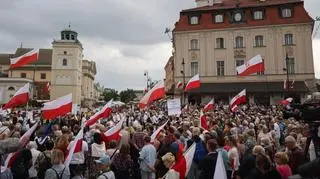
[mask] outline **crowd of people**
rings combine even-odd
[[[207,130],[201,129],[200,120],[201,106],[190,105],[182,110],[182,114],[177,116],[168,116],[165,107],[159,107],[155,106],[142,110],[132,104],[114,108],[110,118],[100,120],[94,125],[85,128],[80,152],[73,154],[69,167],[64,166],[64,161],[70,149],[70,144],[80,129],[82,118],[87,118],[93,115],[93,111],[76,115],[67,115],[51,121],[45,121],[41,119],[41,113],[36,110],[14,110],[7,114],[1,116],[0,131],[0,140],[11,138],[19,138],[38,121],[41,121],[27,146],[19,150],[11,166],[6,169],[1,168],[1,178],[26,179],[79,179],[83,178],[114,179],[157,179],[161,178],[174,179],[178,176],[172,169],[175,164],[181,160],[183,153],[195,142],[196,148],[190,169],[186,177],[188,179],[213,179],[219,152],[221,154],[228,179],[287,179],[298,172],[299,166],[315,158],[314,151],[305,143],[310,135],[308,124],[304,123],[293,118],[283,119],[283,106],[270,106],[244,105],[235,113],[231,112],[228,108],[216,105],[214,109],[205,113],[208,126]],[[124,120],[120,140],[107,140],[103,133],[120,121]],[[168,122],[154,140],[150,137],[158,127]],[[4,166],[8,154],[2,154],[1,158],[2,166]]]

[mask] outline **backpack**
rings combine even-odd
[[[62,179],[64,171],[65,171],[65,167],[60,174],[59,176],[58,172],[53,168],[51,168],[56,174],[57,179]]]
[[[52,167],[51,160],[44,152],[43,154],[45,158],[43,159],[45,160],[42,160],[39,166],[39,170],[37,174],[37,176],[39,179],[43,179],[45,178],[45,174],[46,170]]]
[[[201,140],[200,142],[198,142],[196,143],[196,147],[194,156],[193,161],[197,164],[199,164],[199,162],[206,154],[206,150]]]

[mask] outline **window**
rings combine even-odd
[[[192,39],[191,42],[191,48],[192,50],[197,49],[199,49],[199,40],[195,39]]]
[[[293,45],[293,35],[291,34],[285,34],[285,45]]]
[[[64,55],[67,55],[67,51],[64,51]]]
[[[66,39],[69,40],[70,40],[70,35],[68,34],[66,34]]]
[[[253,16],[254,16],[254,20],[260,20],[264,19],[263,15],[263,11],[259,10],[258,11],[254,11]]]
[[[281,14],[283,18],[288,18],[292,16],[292,9],[288,8],[285,8],[281,10]]]
[[[46,73],[41,73],[40,75],[41,79],[46,79]]]
[[[236,44],[236,48],[243,48],[244,47],[243,42],[243,37],[239,36],[238,37],[237,36],[235,40]]]
[[[11,91],[15,91],[15,88],[11,86],[12,87],[8,87],[8,90]]]
[[[62,64],[63,66],[67,66],[67,59],[63,59]]]
[[[216,15],[215,16],[215,23],[223,23],[223,19],[224,21],[223,16],[222,14],[218,14]]]
[[[71,40],[74,40],[75,39],[73,34],[72,36],[71,34]]]
[[[197,16],[193,16],[191,17],[190,18],[190,24],[194,25],[199,24],[199,17]]]
[[[198,62],[191,62],[191,76],[193,76],[199,73]]]
[[[219,49],[224,48],[224,39],[222,38],[217,38],[216,41],[216,48],[221,48]]]
[[[224,61],[217,61],[217,76],[224,76]]]
[[[288,58],[288,73],[290,74],[294,74],[295,72],[295,65],[294,58]]]
[[[236,67],[238,67],[244,64],[244,60],[236,60]],[[239,73],[237,72],[236,72],[237,74]]]
[[[26,73],[22,73],[20,74],[21,78],[26,78]]]
[[[263,36],[258,35],[260,36],[255,36],[255,46],[258,47],[262,47],[264,45],[263,40]]]

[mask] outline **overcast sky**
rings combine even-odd
[[[40,0],[0,0],[0,52],[13,52],[22,42],[24,47],[37,48],[51,48],[51,41],[60,37],[60,31],[68,26],[70,21],[71,27],[79,33],[79,38],[84,47],[84,51],[85,59],[94,60],[97,64],[98,73],[95,79],[106,87],[113,88],[120,90],[128,88],[143,89],[146,85],[146,80],[143,74],[145,70],[148,70],[151,77],[156,80],[164,79],[164,66],[171,54],[171,44],[168,38],[164,33],[165,27],[173,28],[174,24],[179,19],[179,12],[183,9],[195,7],[194,0],[52,0],[48,1]],[[320,78],[320,31],[313,42],[314,54],[314,58],[317,77]],[[319,10],[320,4],[320,0],[305,0],[305,6],[313,18],[320,15]]]

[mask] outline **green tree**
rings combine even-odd
[[[104,99],[106,102],[112,99],[116,100],[119,96],[118,93],[119,92],[114,89],[111,89],[105,88],[103,94],[102,94],[104,98]]]
[[[128,102],[132,101],[137,97],[134,91],[135,90],[129,89],[125,90],[120,92],[120,100],[125,103],[129,103]]]

